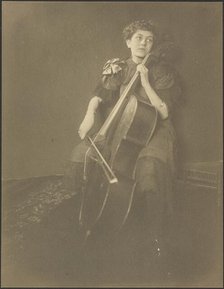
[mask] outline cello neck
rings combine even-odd
[[[110,113],[108,117],[101,128],[98,133],[94,139],[97,139],[98,136],[104,137],[105,136],[113,121],[117,115],[123,105],[124,101],[126,100],[128,96],[130,91],[134,85],[139,75],[139,73],[137,70],[126,87],[116,104]],[[142,64],[144,64],[146,63],[148,59],[150,54],[147,54],[144,58],[142,62]]]

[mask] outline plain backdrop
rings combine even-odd
[[[121,33],[124,26],[137,19],[152,19],[157,23],[160,30],[171,33],[182,52],[182,57],[177,64],[177,68],[184,82],[184,106],[181,108],[177,128],[180,141],[183,161],[216,161],[222,159],[222,3],[214,2],[65,2],[15,2],[4,1],[2,6],[2,134],[3,178],[23,178],[48,175],[61,174],[74,146],[79,142],[77,131],[86,109],[87,104],[104,64],[108,59],[116,57],[126,57],[129,53],[123,41]]]

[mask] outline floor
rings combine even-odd
[[[101,242],[100,238],[95,238],[90,244],[84,246],[82,236],[77,223],[80,198],[76,193],[69,193],[64,189],[62,176],[51,176],[21,180],[4,181],[2,198],[3,210],[2,235],[2,286],[7,287],[88,287],[155,287],[222,287],[221,282],[222,273],[221,262],[217,259],[220,254],[221,243],[217,240],[216,223],[215,207],[210,207],[210,212],[205,206],[211,206],[211,194],[205,192],[203,196],[204,202],[200,200],[202,196],[194,192],[186,194],[183,189],[176,199],[177,217],[175,237],[172,246],[172,272],[165,272],[164,278],[153,273],[154,264],[145,265],[148,261],[145,252],[139,254],[139,241],[138,230],[133,234],[126,235],[115,242]]]

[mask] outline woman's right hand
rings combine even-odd
[[[90,113],[86,115],[79,128],[78,133],[81,139],[83,140],[89,131],[92,127],[94,123],[94,114],[92,113]]]

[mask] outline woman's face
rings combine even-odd
[[[153,44],[153,33],[149,31],[142,30],[138,30],[132,35],[131,39],[126,40],[127,46],[131,49],[132,57],[135,58],[143,58],[151,51]]]

